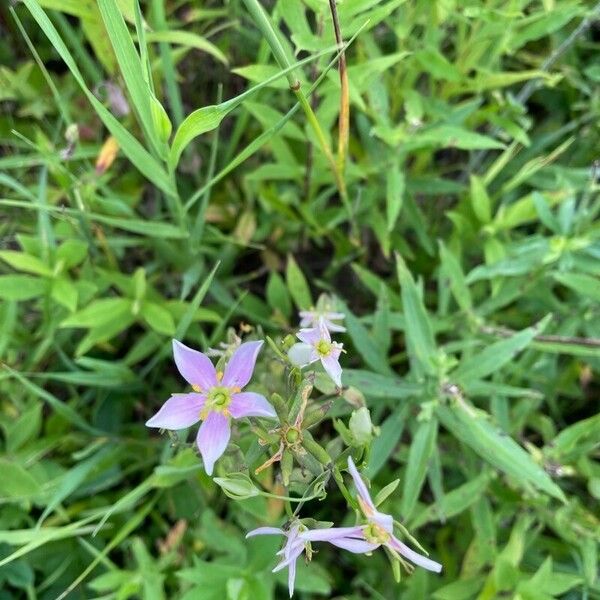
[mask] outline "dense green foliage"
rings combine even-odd
[[[365,402],[377,432],[362,461],[375,494],[397,478],[401,482],[381,506],[401,520],[445,569],[440,576],[419,569],[396,584],[385,553],[360,557],[323,545],[310,565],[299,565],[296,596],[418,600],[600,598],[598,570],[600,459],[600,240],[598,183],[600,44],[596,2],[565,0],[343,0],[337,7],[346,53],[350,124],[346,149],[344,103],[330,5],[316,0],[269,0],[263,20],[256,2],[203,3],[192,0],[122,0],[26,0],[0,3],[0,449],[0,598],[108,598],[264,600],[287,597],[285,573],[271,574],[279,539],[243,539],[247,529],[285,520],[283,502],[262,496],[233,501],[203,472],[193,442],[146,429],[143,424],[172,392],[184,389],[171,360],[171,337],[205,350],[242,332],[280,342],[297,327],[297,312],[325,292],[336,294],[346,314],[344,390],[313,434],[334,458],[346,444],[363,447],[348,428],[351,412]],[[272,453],[249,427],[241,428],[215,473],[252,472]],[[255,378],[256,390],[285,394],[285,378],[275,349],[265,345]],[[345,500],[333,483],[325,500],[306,503],[307,513],[336,522],[347,514]],[[302,473],[285,489],[277,464],[254,479],[262,490],[279,495],[302,493]]]

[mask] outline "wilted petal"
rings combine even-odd
[[[176,340],[173,340],[173,350],[174,358],[177,368],[186,381],[192,385],[197,385],[204,391],[209,389],[218,384],[215,368],[209,358],[204,354],[188,347]]]
[[[342,383],[341,382],[342,369],[340,364],[338,358],[336,358],[332,352],[330,355],[321,357],[321,362],[324,369],[336,385],[336,386],[341,387]]]
[[[226,366],[222,380],[222,384],[229,387],[234,387],[243,388],[249,381],[253,373],[258,354],[263,344],[263,341],[255,341],[241,344],[237,350],[236,350]]]
[[[391,548],[418,566],[437,573],[441,572],[442,568],[442,565],[414,551],[400,541],[396,538],[392,536],[392,538],[388,544]]]
[[[377,544],[371,543],[364,540],[342,537],[340,538],[335,538],[329,541],[331,544],[353,553],[360,554],[371,552],[380,546]]]
[[[363,502],[373,513],[365,515],[369,517],[377,511],[372,501],[367,488],[357,469],[351,456],[348,456],[348,469],[352,477],[358,494]]]
[[[253,537],[259,535],[274,535],[278,534],[280,535],[285,533],[282,529],[273,527],[259,527],[247,533],[245,537],[248,538]]]
[[[315,328],[301,329],[297,334],[297,338],[303,342],[312,346],[316,345],[321,339],[327,339],[323,337],[323,329],[319,327],[313,327]]]
[[[212,411],[203,422],[199,430],[197,438],[197,444],[203,459],[205,470],[208,475],[212,475],[215,462],[224,452],[228,444],[230,437],[230,427],[229,418],[221,413]]]
[[[318,359],[318,356],[312,345],[305,343],[296,343],[288,350],[288,356],[291,362],[296,366],[303,367]]]
[[[232,395],[231,403],[228,407],[231,414],[234,418],[249,417],[251,416],[276,418],[277,415],[275,410],[265,397],[260,394],[252,392],[240,392]]]
[[[200,413],[205,401],[205,396],[197,393],[190,393],[188,394],[177,394],[170,397],[163,405],[157,413],[146,422],[146,426],[150,427],[174,430],[178,430],[186,428],[194,424],[200,420]]]

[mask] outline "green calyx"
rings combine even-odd
[[[294,427],[289,427],[283,435],[284,441],[287,446],[295,446],[302,442],[302,433],[298,428]]]
[[[385,531],[382,527],[374,523],[369,523],[363,530],[363,534],[366,540],[374,544],[384,544],[388,542],[391,537],[389,533]]]
[[[207,397],[206,407],[213,411],[224,412],[231,402],[231,395],[232,391],[230,388],[218,386],[211,389],[208,394]]]

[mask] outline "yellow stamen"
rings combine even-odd
[[[223,373],[222,371],[218,371],[217,374],[217,379],[219,382],[221,381],[223,377]]]
[[[192,387],[193,391],[199,393],[202,391],[200,386],[196,384],[195,383]]]

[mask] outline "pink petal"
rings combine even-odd
[[[201,390],[205,391],[218,384],[215,368],[209,358],[204,354],[188,347],[176,340],[173,340],[173,352],[176,365],[180,373],[189,384],[199,386]]]
[[[205,396],[197,393],[190,393],[188,394],[176,394],[171,396],[163,405],[155,415],[146,422],[146,426],[150,427],[174,430],[178,430],[186,428],[194,424],[200,420],[200,413],[205,401]]]
[[[318,360],[318,355],[314,347],[306,343],[295,343],[288,351],[288,356],[291,362],[296,366],[303,367],[317,360]]]
[[[336,538],[347,537],[357,537],[362,538],[363,526],[356,526],[354,527],[341,527],[337,528],[335,527],[320,529],[309,530],[300,534],[299,537],[307,541],[330,541]]]
[[[290,550],[287,556],[284,553],[284,559],[279,562],[272,570],[273,573],[277,572],[290,565],[295,563],[295,562],[304,550],[304,544],[295,544]]]
[[[297,334],[297,338],[303,342],[312,346],[316,345],[322,338],[322,330],[317,327],[313,327],[315,328],[301,329]]]
[[[370,495],[364,482],[357,469],[351,456],[348,456],[348,469],[352,477],[358,494],[361,499],[365,505],[372,510],[373,514],[377,512],[375,507],[371,499]],[[371,515],[365,515],[368,517]]]
[[[414,551],[394,537],[392,535],[392,538],[388,544],[391,548],[417,565],[428,570],[438,573],[442,571],[442,565]]]
[[[378,544],[370,543],[365,540],[361,540],[350,538],[341,537],[330,540],[331,544],[356,554],[361,554],[371,552],[380,546]]]
[[[382,528],[387,532],[391,534],[393,533],[393,523],[394,519],[391,515],[385,514],[375,510],[375,514],[369,517],[369,521],[374,522]]]
[[[291,598],[293,595],[295,583],[296,571],[296,561],[294,561],[289,565],[288,576],[288,583],[289,597]]]
[[[231,403],[228,408],[231,414],[234,418],[251,417],[251,416],[276,418],[277,415],[275,410],[265,397],[260,394],[252,392],[240,392],[232,395]]]
[[[197,437],[197,444],[203,459],[205,470],[208,475],[212,475],[215,462],[224,452],[228,444],[230,437],[230,427],[229,418],[218,412],[212,411],[203,422],[199,430]]]
[[[338,358],[336,358],[333,353],[328,356],[321,357],[321,362],[324,369],[336,385],[336,386],[341,387],[342,383],[341,382],[342,369],[340,364]]]
[[[253,373],[258,354],[263,344],[263,341],[255,341],[241,344],[237,350],[236,350],[226,366],[222,380],[222,384],[229,387],[234,387],[243,388],[249,381]]]
[[[247,533],[245,537],[248,538],[253,537],[257,535],[274,535],[278,534],[279,535],[284,534],[283,530],[279,528],[271,527],[259,527]]]

